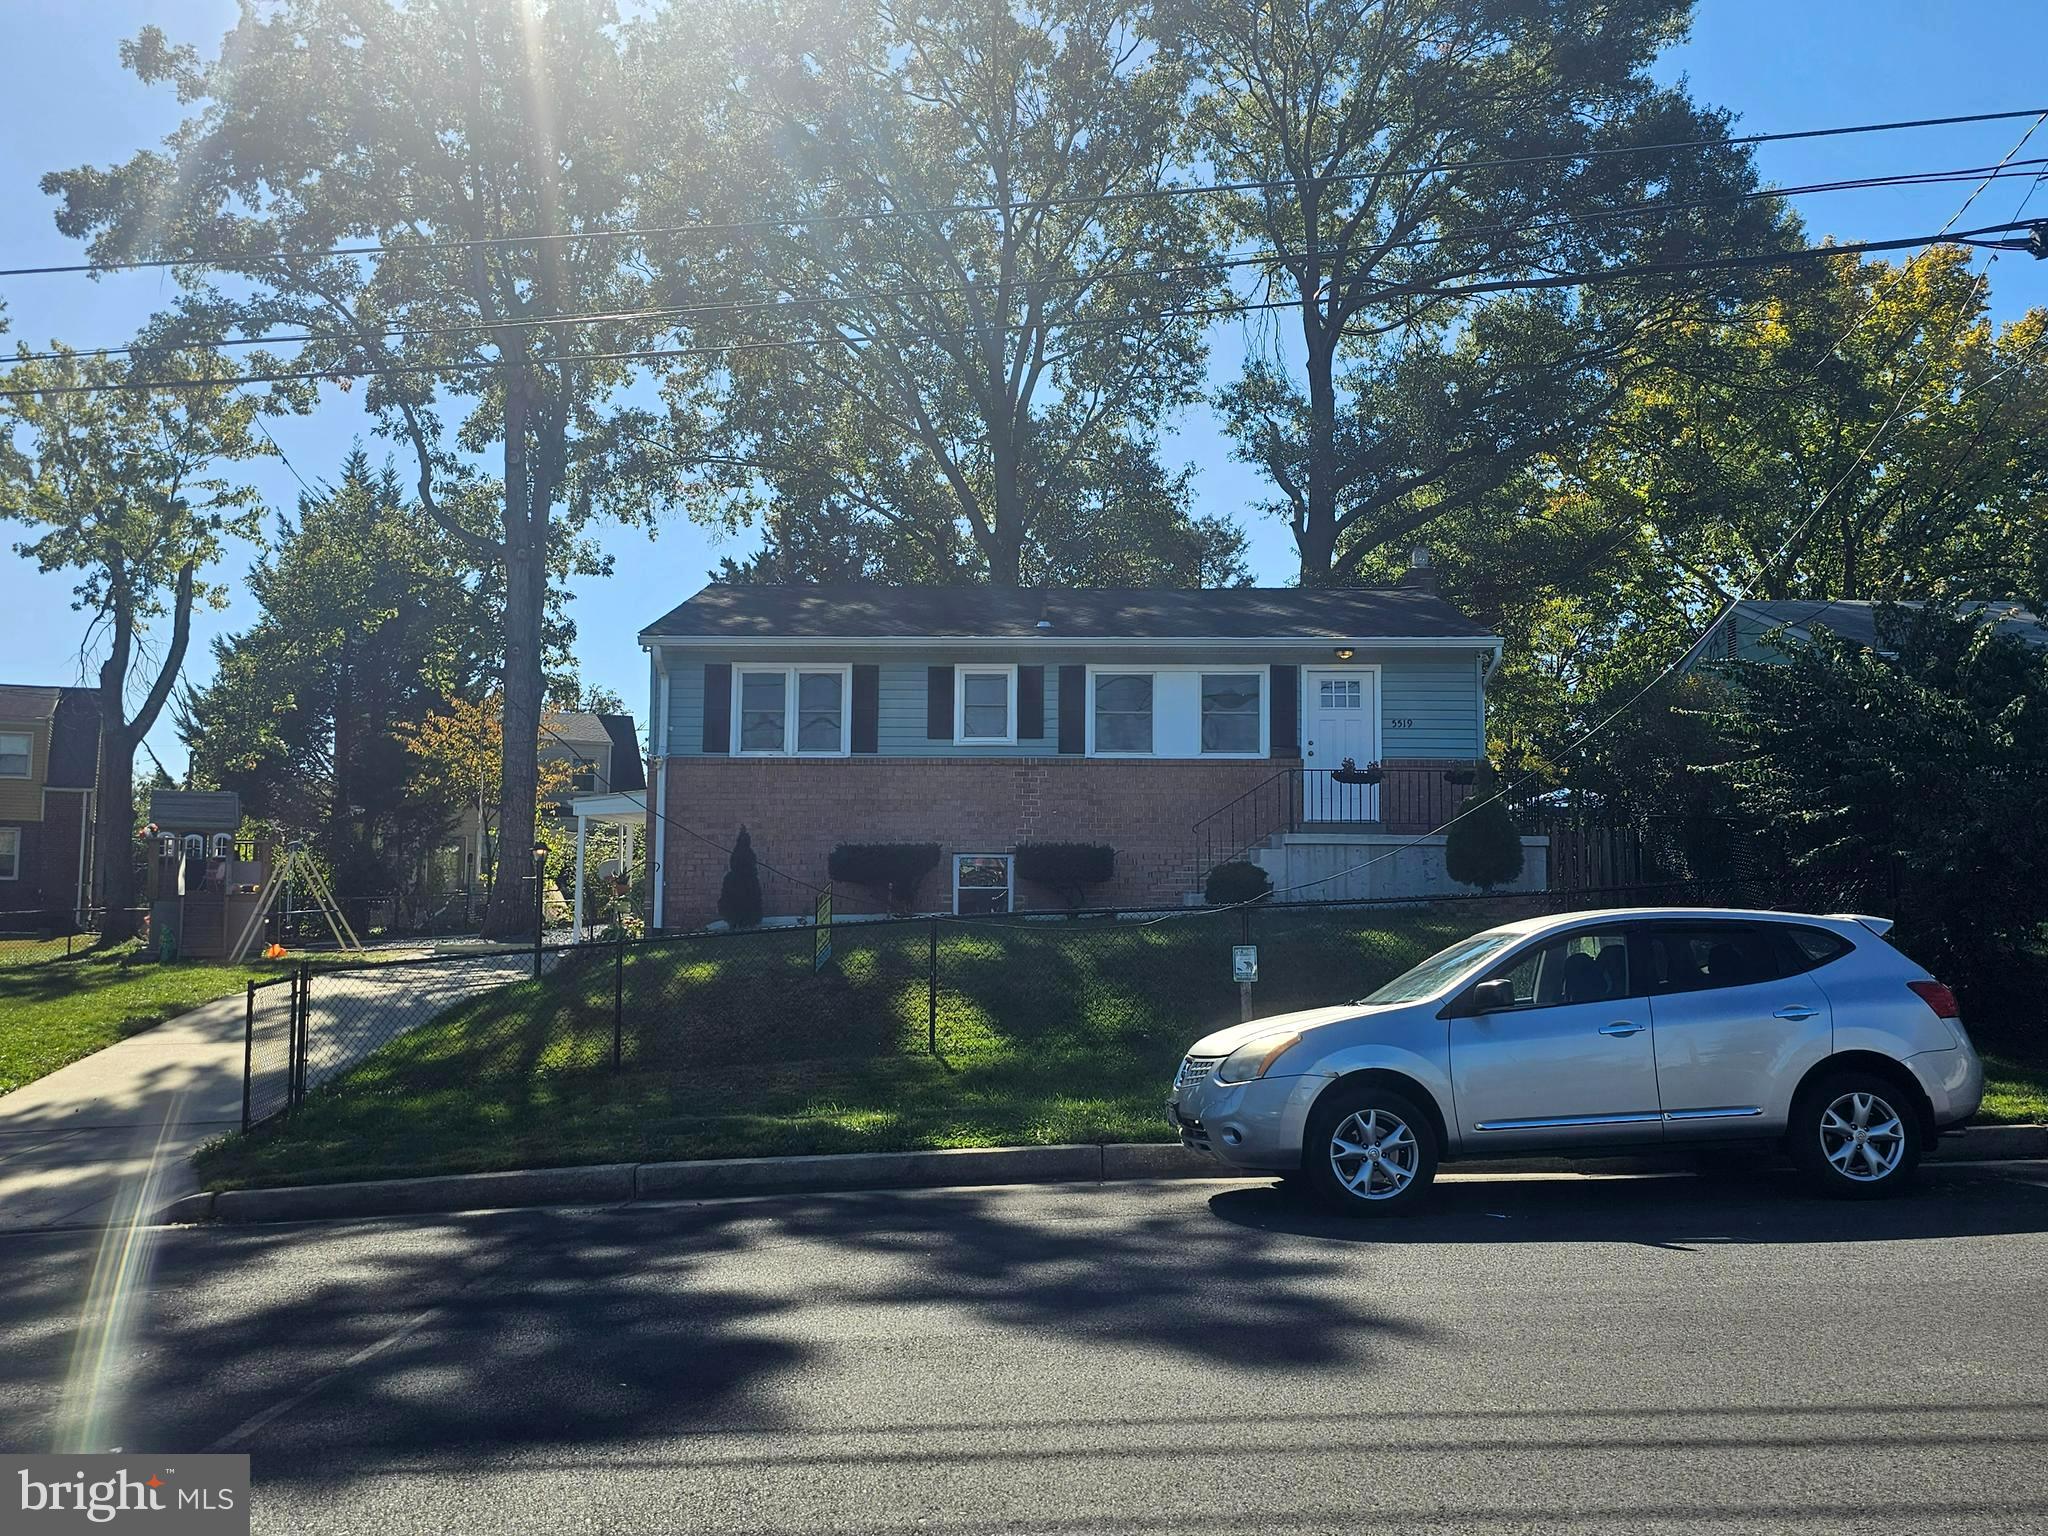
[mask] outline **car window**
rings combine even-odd
[[[1779,979],[1784,970],[1776,944],[1762,926],[1728,923],[1710,924],[1659,923],[1651,925],[1645,933],[1644,972],[1651,995],[1736,987]]]
[[[1449,946],[1393,979],[1359,1001],[1368,1004],[1389,1004],[1411,1002],[1427,997],[1447,987],[1462,973],[1481,963],[1491,955],[1517,942],[1519,935],[1512,933],[1482,933]]]
[[[1815,969],[1841,957],[1855,948],[1852,943],[1838,934],[1816,928],[1790,924],[1771,925],[1781,940],[1781,957],[1789,974]]]
[[[1615,1000],[1630,996],[1627,936],[1622,930],[1586,930],[1534,947],[1490,974],[1487,979],[1506,978],[1512,983],[1517,1007],[1544,1007]]]

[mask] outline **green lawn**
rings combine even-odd
[[[1986,1090],[1978,1121],[1990,1123],[2048,1123],[2048,1059],[2038,1057],[2022,1060],[2010,1054],[1986,1054]]]
[[[840,926],[836,967],[814,975],[809,931],[664,941],[628,952],[617,980],[624,998],[619,1069],[612,1069],[614,965],[608,952],[540,982],[519,982],[450,1009],[320,1090],[276,1133],[226,1139],[201,1152],[201,1174],[215,1188],[612,1161],[1004,1145],[1171,1139],[1161,1111],[1166,1083],[1188,1043],[1239,1013],[1228,961],[1242,918],[1201,915],[1148,926],[1099,920],[993,928],[941,925],[937,1020],[928,1013],[929,930],[925,925]],[[1354,997],[1499,914],[1473,904],[1435,912],[1259,914],[1259,1014]],[[1994,1057],[1985,1120],[2048,1119],[2048,1069],[2005,1054]]]
[[[200,1004],[240,992],[248,980],[279,975],[285,967],[277,963],[242,964],[186,962],[167,965],[142,961],[138,943],[84,951],[0,969],[0,1094],[7,1093],[106,1046]]]
[[[169,965],[145,960],[139,940],[108,947],[80,948],[66,958],[59,939],[54,954],[28,961],[18,955],[11,964],[0,953],[0,1096],[70,1063],[199,1005],[243,992],[247,981],[277,978],[302,962],[321,965],[400,959],[407,952],[394,949],[366,956],[345,956],[335,952],[296,953],[284,961],[181,961]]]
[[[929,1052],[929,929],[922,925],[840,926],[835,968],[814,976],[808,930],[683,940],[642,947],[626,957],[621,1069],[611,1069],[613,965],[602,957],[580,972],[512,985],[463,1005],[391,1044],[312,1098],[277,1134],[224,1140],[201,1153],[201,1174],[216,1187],[627,1160],[1165,1139],[1163,1094],[1179,1058],[1196,1037],[1239,1016],[1229,948],[1241,939],[1241,917],[1201,915],[1150,925],[1099,920],[986,928],[942,925],[936,1058]],[[1497,915],[1473,904],[1443,913],[1260,915],[1258,1013],[1356,997]]]

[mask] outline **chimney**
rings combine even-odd
[[[1410,552],[1409,567],[1404,573],[1399,584],[1403,588],[1435,595],[1438,589],[1438,575],[1433,567],[1431,553],[1427,546],[1419,543]]]

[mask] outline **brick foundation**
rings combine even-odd
[[[805,881],[825,884],[829,851],[840,842],[936,841],[944,857],[917,894],[916,910],[951,910],[951,855],[1010,852],[1022,840],[1106,843],[1117,851],[1117,879],[1087,892],[1090,906],[1178,906],[1194,884],[1192,830],[1195,821],[1291,765],[1269,760],[1130,762],[1078,758],[747,760],[690,757],[667,759],[664,927],[693,928],[712,920],[728,856],[721,850],[747,825],[759,859]],[[764,870],[762,882],[768,916],[806,915],[811,909],[812,893]],[[860,887],[840,887],[838,905],[845,912],[879,911],[883,899]],[[1015,895],[1018,908],[1059,908],[1065,904],[1049,890],[1020,883]]]

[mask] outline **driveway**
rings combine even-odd
[[[196,1189],[188,1160],[193,1149],[241,1123],[246,1000],[236,996],[198,1007],[0,1097],[0,1231],[128,1221]],[[309,1026],[309,1085],[316,1085],[459,999],[531,975],[531,952],[471,950],[456,955],[342,972],[315,970]],[[277,1085],[282,1083],[283,987],[263,990],[268,1044],[274,1036]]]
[[[2014,1532],[2048,1523],[2048,1393],[2035,1370],[2048,1283],[2048,1190],[2042,1165],[1932,1168],[1921,1196],[1870,1206],[1817,1202],[1776,1180],[1451,1178],[1436,1212],[1381,1224],[1329,1219],[1269,1185],[1219,1182],[904,1192],[366,1222],[159,1230],[131,1258],[132,1285],[85,1306],[101,1247],[84,1233],[30,1235],[0,1246],[0,1431],[14,1451],[87,1441],[149,1451],[244,1450],[253,1456],[255,1530],[417,1532],[1153,1533],[1158,1532]]]

